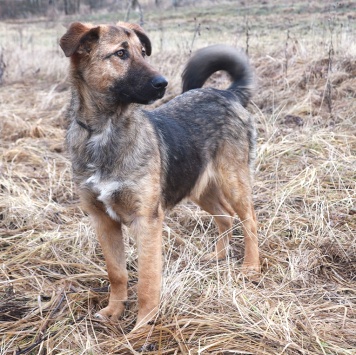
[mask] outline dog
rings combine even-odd
[[[253,87],[253,75],[246,56],[232,47],[221,45],[215,45],[197,51],[188,62],[183,74],[183,94],[151,111],[140,110],[136,104],[146,105],[164,97],[168,81],[145,60],[152,50],[150,39],[139,25],[120,22],[115,25],[92,25],[73,22],[59,41],[65,56],[70,57],[70,75],[72,95],[68,111],[69,124],[66,139],[72,162],[73,175],[83,207],[88,213],[99,240],[105,258],[110,284],[109,304],[96,315],[101,319],[119,320],[124,310],[127,293],[128,274],[126,268],[122,226],[126,225],[138,246],[138,315],[134,330],[151,321],[157,313],[160,299],[162,256],[162,225],[165,211],[187,198],[214,216],[220,235],[215,248],[214,257],[224,259],[232,234],[232,218],[236,213],[242,221],[245,246],[243,270],[260,272],[256,217],[252,199],[252,175],[255,152],[256,132],[253,118],[245,108],[251,98]],[[231,77],[232,83],[228,89],[201,88],[210,75],[219,70],[226,70]]]

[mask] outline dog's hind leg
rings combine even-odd
[[[248,177],[248,170],[247,172],[241,166],[239,170],[225,174],[226,179],[223,186],[224,194],[229,202],[229,203],[240,219],[242,223],[243,229],[245,249],[244,258],[242,269],[245,274],[260,272],[260,267],[258,243],[257,230],[257,221],[252,199],[252,190],[250,181]]]
[[[234,203],[233,206],[242,223],[243,227],[245,249],[244,258],[242,269],[245,274],[249,274],[251,272],[260,272],[260,266],[258,245],[257,230],[257,224],[256,217],[253,205],[250,197],[251,196],[247,195],[242,197]]]
[[[95,211],[90,213],[92,220],[95,229],[105,258],[110,284],[110,293],[108,306],[99,311],[96,315],[98,318],[109,319],[117,322],[124,311],[127,298],[127,290],[128,274],[126,268],[126,262],[123,237],[120,223],[112,219],[104,212],[96,209]]]
[[[205,211],[212,215],[218,227],[219,233],[219,237],[216,243],[215,251],[204,256],[203,260],[209,261],[214,259],[221,260],[225,258],[226,256],[229,244],[232,238],[232,218],[235,213],[219,189],[215,184],[211,184],[198,199],[193,198],[192,200],[200,206]]]

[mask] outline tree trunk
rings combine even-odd
[[[80,9],[80,0],[64,0],[64,11],[66,15],[70,15],[72,14],[79,13]]]

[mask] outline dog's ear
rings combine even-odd
[[[71,57],[74,53],[82,51],[90,52],[92,46],[99,38],[99,33],[100,27],[93,27],[77,22],[72,23],[67,31],[60,40],[60,45],[63,51],[67,57]]]
[[[134,31],[137,36],[144,47],[145,47],[147,57],[148,56],[150,56],[152,52],[152,47],[151,42],[147,35],[141,26],[134,24],[123,22],[119,22],[118,21],[117,26],[125,27],[130,29]]]

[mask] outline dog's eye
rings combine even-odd
[[[142,56],[145,57],[146,57],[146,50],[144,49],[142,49]]]
[[[118,51],[114,53],[114,55],[120,58],[125,58],[127,55],[126,51],[123,49],[122,49],[118,50]]]

